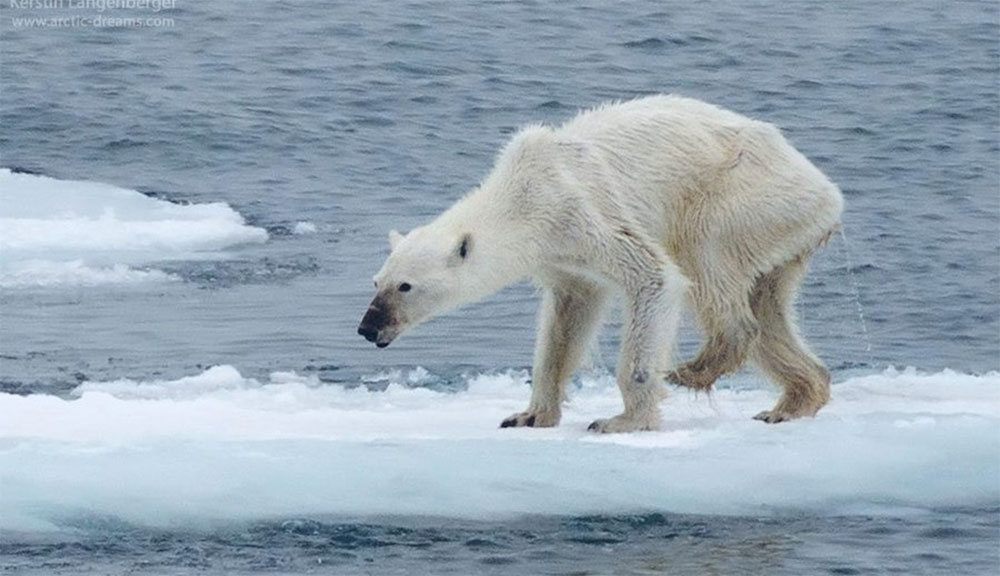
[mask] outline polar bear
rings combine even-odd
[[[485,296],[521,279],[532,278],[544,291],[533,364],[531,400],[526,410],[503,420],[501,426],[549,427],[559,424],[566,386],[594,336],[610,293],[623,295],[623,338],[615,376],[625,405],[622,414],[593,422],[588,429],[604,433],[659,429],[659,402],[665,395],[664,379],[694,389],[707,390],[717,378],[740,367],[748,357],[784,390],[776,406],[755,416],[769,424],[815,414],[829,399],[830,373],[797,334],[792,303],[812,252],[839,229],[843,202],[840,190],[786,140],[776,127],[697,100],[671,95],[657,95],[586,110],[560,127],[530,126],[519,131],[504,148],[484,181],[431,222],[404,235],[390,231],[391,254],[374,277],[376,293],[357,331],[381,348],[423,319]],[[705,343],[695,359],[671,370],[673,344],[684,304],[692,307],[705,334]]]

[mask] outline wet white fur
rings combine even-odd
[[[593,429],[605,432],[656,429],[659,425],[658,401],[664,396],[663,378],[669,369],[682,305],[688,301],[695,309],[708,336],[732,337],[752,353],[759,329],[749,300],[761,276],[794,267],[778,306],[789,306],[804,258],[839,225],[842,202],[838,189],[772,126],[696,100],[673,96],[653,96],[587,110],[560,127],[528,126],[508,142],[485,181],[432,222],[403,236],[391,234],[392,253],[374,280],[400,317],[391,337],[429,316],[486,296],[511,283],[530,277],[544,289],[533,372],[533,391],[528,410],[511,418],[515,425],[549,426],[558,424],[565,386],[595,334],[609,292],[623,295],[625,319],[617,379],[624,400],[623,414],[595,422]],[[789,324],[781,339],[795,350],[785,360],[819,379],[823,370]],[[822,406],[795,405],[794,397],[786,407],[791,418]],[[472,239],[465,259],[456,254],[464,236]],[[406,294],[395,292],[402,281],[414,287]],[[802,364],[815,360],[818,372]]]

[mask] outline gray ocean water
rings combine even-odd
[[[424,366],[446,385],[463,373],[529,366],[537,296],[531,286],[517,285],[482,303],[428,323],[382,352],[354,333],[371,293],[371,278],[387,251],[387,230],[413,228],[442,210],[485,175],[499,146],[524,122],[563,122],[584,106],[663,91],[697,97],[779,125],[794,144],[842,187],[846,201],[845,233],[816,257],[800,299],[803,332],[837,375],[900,366],[979,373],[1000,368],[1000,8],[996,2],[751,1],[735,3],[641,2],[214,2],[176,1],[170,27],[27,29],[11,22],[32,10],[0,5],[0,165],[60,178],[111,183],[175,202],[226,202],[272,237],[221,261],[175,262],[159,266],[184,282],[120,288],[30,289],[0,291],[0,391],[63,393],[85,380],[176,378],[227,363],[256,378],[278,369],[318,375],[324,383],[345,383],[384,368]],[[1,539],[0,563],[7,573],[214,573],[240,572],[421,573],[996,573],[999,510],[948,509],[914,517],[754,518],[672,516],[551,517],[480,523],[427,518],[292,519],[201,530],[165,531],[92,519],[72,538],[50,541]],[[603,361],[613,363],[617,330],[602,334]],[[688,355],[697,344],[697,333],[686,328],[681,348]],[[316,234],[292,234],[300,220],[316,224]]]

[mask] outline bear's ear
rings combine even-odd
[[[470,233],[466,233],[460,238],[456,251],[456,253],[461,261],[466,260],[472,249],[472,238]]]
[[[392,229],[389,233],[389,241],[391,250],[395,250],[399,243],[403,240],[404,236],[396,230]]]
[[[448,266],[457,266],[465,262],[471,253],[473,243],[471,234],[467,233],[461,236],[459,240],[448,259]]]

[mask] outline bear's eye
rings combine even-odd
[[[413,287],[408,283],[404,282],[399,285],[399,290],[402,292],[406,292],[410,291]]]

